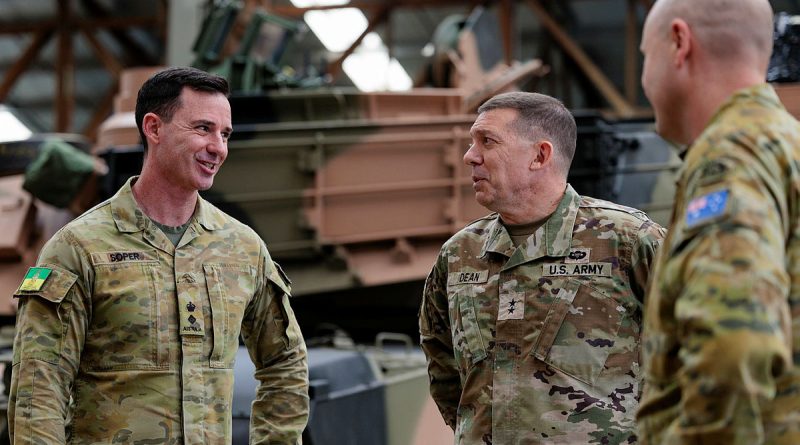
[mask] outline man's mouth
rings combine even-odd
[[[204,161],[198,161],[199,163],[207,168],[212,171],[214,171],[216,167],[216,164],[212,162]]]

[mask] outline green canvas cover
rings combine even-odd
[[[63,141],[56,139],[52,139],[43,143],[42,147],[38,156],[26,169],[23,187],[35,197],[44,202],[62,208],[66,208],[80,190],[94,170],[94,160],[92,156]]]

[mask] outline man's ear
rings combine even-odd
[[[148,147],[152,147],[153,145],[158,143],[161,135],[162,121],[159,116],[153,113],[148,113],[144,115],[142,122],[142,129],[144,134],[147,139]]]
[[[554,148],[551,142],[544,140],[540,140],[535,143],[533,148],[536,154],[529,166],[530,170],[538,170],[550,165],[554,160]]]
[[[680,69],[692,54],[693,35],[690,27],[684,20],[677,18],[672,20],[670,27],[670,41],[672,52],[672,60],[675,67]]]

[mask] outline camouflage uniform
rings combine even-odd
[[[688,150],[679,179],[670,231],[663,246],[648,295],[644,336],[645,389],[637,420],[641,438],[648,444],[800,444],[800,301],[800,126],[785,110],[770,85],[761,85],[738,91],[717,112],[706,129]]]
[[[445,243],[426,283],[420,315],[421,344],[427,356],[432,395],[448,425],[456,431],[456,444],[627,443],[635,441],[633,412],[639,396],[639,336],[642,313],[642,300],[651,262],[665,232],[640,211],[596,199],[579,196],[569,185],[555,213],[517,249],[495,213],[470,224]]]
[[[252,409],[250,443],[298,444],[308,416],[306,347],[289,304],[288,280],[272,261],[262,240],[251,230],[200,198],[194,219],[176,248],[136,205],[129,182],[116,195],[67,225],[51,239],[40,254],[39,265],[52,270],[40,290],[18,290],[19,310],[14,350],[9,421],[14,444],[145,444],[230,444],[234,359],[242,333],[261,383]]]

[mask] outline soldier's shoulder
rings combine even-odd
[[[110,205],[111,199],[107,199],[91,208],[65,224],[61,229],[57,231],[53,238],[67,234],[78,237],[85,235],[97,235],[97,233],[102,227],[113,225],[113,219],[111,213]]]
[[[222,230],[233,233],[237,236],[253,242],[262,242],[261,237],[257,234],[253,228],[235,218],[208,201],[204,201],[204,206],[206,206],[206,216],[215,227]]]
[[[491,230],[491,228],[497,220],[499,216],[498,213],[491,213],[470,222],[457,232],[448,240],[447,244],[459,243],[465,240],[471,240],[477,238],[481,238]]]
[[[596,215],[611,219],[619,219],[624,220],[637,221],[642,223],[652,221],[644,211],[631,207],[592,197],[582,195],[580,201],[579,210],[585,212],[591,212]]]
[[[499,215],[497,212],[493,212],[478,218],[466,224],[464,228],[462,228],[460,232],[467,230],[478,228],[484,228],[493,223],[497,221]]]

